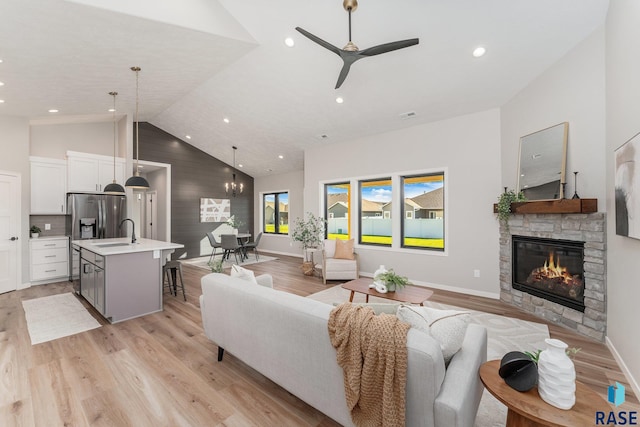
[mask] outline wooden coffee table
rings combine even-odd
[[[352,302],[354,297],[355,292],[366,294],[366,302],[369,302],[369,296],[373,296],[395,301],[423,305],[423,302],[427,300],[433,295],[433,291],[427,289],[423,287],[411,285],[407,285],[393,292],[381,293],[377,292],[374,288],[368,288],[373,282],[373,280],[369,278],[360,278],[342,284],[342,288],[346,289],[351,291],[349,302]]]
[[[540,398],[536,387],[526,392],[519,392],[509,386],[499,375],[500,360],[493,360],[483,364],[480,368],[480,378],[487,390],[508,408],[506,427],[564,426],[587,426],[594,425],[595,421],[596,411],[602,411],[607,413],[613,409],[601,396],[583,383],[576,381],[576,404],[569,410],[562,410],[547,403]]]

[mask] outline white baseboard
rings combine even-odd
[[[640,398],[640,388],[638,383],[631,373],[621,356],[608,336],[606,336],[605,341],[607,346],[613,354],[614,358],[620,367],[627,380],[631,386],[636,397],[636,398]]]
[[[279,255],[295,257],[299,258],[303,258],[303,255],[298,253],[291,253],[287,252],[275,251],[268,249],[259,249],[260,254],[264,253],[266,255],[272,254]]]
[[[18,285],[17,288],[17,290],[25,289],[31,287],[31,283],[29,282],[25,283],[23,283]]]
[[[473,289],[461,288],[447,285],[437,284],[429,282],[415,281],[417,280],[410,279],[411,283],[419,286],[423,286],[457,293],[461,294],[477,296],[482,297],[499,300],[500,298],[499,293],[494,293],[490,292],[471,290]],[[368,277],[372,278],[374,273],[364,272],[360,271],[360,276]]]

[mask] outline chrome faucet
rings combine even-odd
[[[120,224],[119,228],[122,228],[122,226],[126,221],[130,221],[132,225],[132,238],[131,242],[133,245],[136,241],[135,228],[135,224],[133,220],[128,218],[125,218]]]

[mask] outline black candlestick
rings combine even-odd
[[[579,195],[577,193],[577,177],[578,171],[574,172],[574,194],[572,198],[573,199],[580,199]]]

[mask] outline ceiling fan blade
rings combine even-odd
[[[342,50],[333,45],[325,41],[303,29],[299,27],[294,28],[306,37],[318,44],[335,53],[340,56],[341,51]]]
[[[351,65],[354,61],[344,61],[344,63],[339,75],[335,88],[336,89],[338,89],[342,84],[345,80],[349,72]]]
[[[408,47],[419,44],[419,39],[417,38],[404,40],[392,42],[371,47],[358,52],[357,53],[358,56],[373,56]]]

